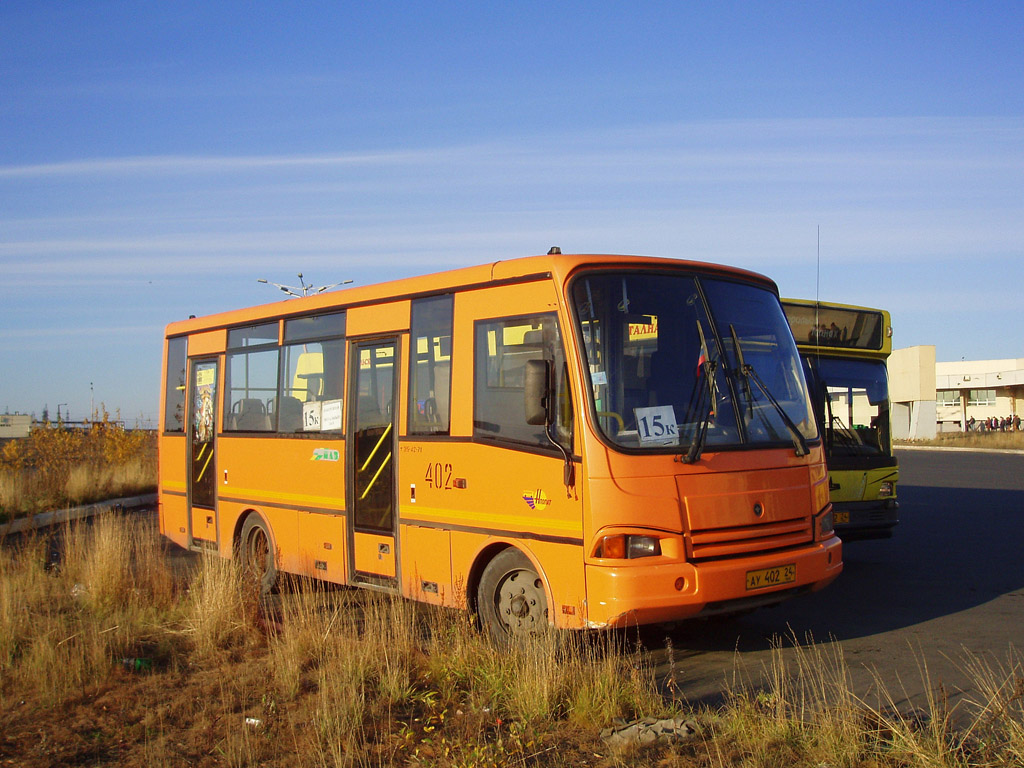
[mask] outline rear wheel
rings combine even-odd
[[[540,633],[548,628],[548,608],[544,584],[529,559],[517,549],[509,548],[501,552],[486,565],[477,592],[477,608],[482,625],[495,640],[506,642],[518,636]]]
[[[278,575],[269,527],[259,515],[254,513],[247,518],[242,527],[240,553],[247,577],[258,583],[260,594],[264,596],[270,594],[277,582]]]

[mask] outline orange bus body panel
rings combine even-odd
[[[188,355],[192,357],[211,355],[223,352],[225,350],[227,335],[226,330],[221,329],[211,331],[202,333],[194,333],[189,336],[189,344]]]

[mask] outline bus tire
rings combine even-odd
[[[258,583],[260,596],[270,595],[277,583],[278,576],[273,545],[269,527],[258,513],[252,513],[245,519],[240,536],[240,551],[243,568],[247,576]]]
[[[482,627],[496,640],[503,643],[525,635],[538,634],[548,629],[548,607],[544,584],[530,560],[518,549],[510,547],[500,552],[485,567],[477,589],[477,608]]]

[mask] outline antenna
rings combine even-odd
[[[815,297],[816,305],[820,300],[820,223],[817,227],[817,252],[816,275],[816,292]]]
[[[816,284],[814,314],[814,331],[817,335],[820,325],[820,227],[820,223],[817,228],[816,265]],[[820,348],[818,344],[816,334],[815,354],[816,364],[820,366]]]
[[[817,227],[816,272],[815,314],[815,329],[817,330],[819,323],[820,293],[820,223]]]
[[[354,281],[349,279],[337,283],[316,287],[311,284],[306,284],[301,273],[297,274],[300,283],[299,287],[284,285],[269,281],[262,278],[257,279],[258,283],[273,285],[289,296],[299,298],[311,295],[319,294],[338,286],[350,284]]]

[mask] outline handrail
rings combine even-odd
[[[392,455],[390,452],[382,462],[376,473],[370,481],[360,497],[360,500],[365,499],[382,472],[391,459]]]
[[[618,424],[620,433],[625,430],[623,417],[616,412],[608,411],[598,411],[596,416],[604,418],[614,418]]]
[[[365,471],[388,435],[389,435],[393,425],[389,423],[386,429],[382,434],[374,448],[369,455],[362,466],[360,467],[359,472]]]
[[[203,467],[195,481],[197,483],[201,481],[214,455],[212,449],[203,466]]]

